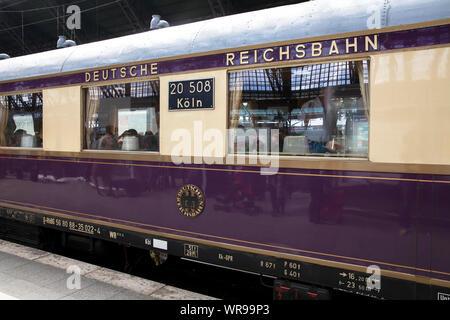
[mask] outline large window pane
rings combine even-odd
[[[29,93],[27,94],[4,96],[0,96],[0,146],[5,147],[42,148],[42,93]]]
[[[93,87],[86,89],[85,126],[85,149],[108,150],[139,151],[137,150],[159,151],[159,81],[148,81],[146,82],[141,82]]]
[[[359,157],[368,157],[368,133],[369,97],[368,84],[369,74],[368,61],[357,61],[355,62],[340,62],[296,67],[264,69],[233,72],[229,73],[229,127],[234,134],[229,142],[229,152],[242,152],[249,153],[274,150],[270,145],[278,144],[276,149],[283,155],[305,155]],[[279,133],[277,141],[270,137],[270,129],[277,129]],[[241,135],[245,135],[245,146],[241,149],[237,141]],[[260,131],[266,131],[267,137],[260,135]]]

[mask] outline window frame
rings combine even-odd
[[[146,150],[134,150],[132,151],[108,149],[89,149],[85,148],[86,138],[86,93],[90,88],[97,87],[137,83],[157,81],[161,84],[160,76],[156,77],[152,76],[147,78],[125,79],[121,79],[110,81],[102,81],[85,84],[81,86],[82,95],[81,114],[82,118],[81,129],[82,140],[81,138],[81,153],[90,154],[88,153],[97,154],[107,154],[114,155],[114,154],[123,156],[136,154],[141,155],[149,155],[160,156],[161,145],[161,135],[158,136],[158,151]],[[158,100],[160,111],[161,109],[161,88],[159,85],[159,93]],[[158,132],[162,131],[160,126]]]
[[[358,157],[340,156],[330,156],[326,154],[288,155],[281,152],[277,154],[263,154],[239,153],[233,150],[235,152],[230,152],[229,147],[229,135],[227,134],[225,143],[226,145],[226,156],[235,157],[238,159],[253,159],[276,156],[283,162],[297,161],[301,160],[332,161],[338,160],[343,161],[359,161],[370,162],[370,146],[371,124],[371,114],[370,110],[371,106],[371,100],[370,92],[372,91],[371,78],[372,61],[371,56],[361,55],[361,56],[349,58],[341,57],[336,57],[336,59],[321,59],[317,60],[311,59],[305,60],[300,63],[297,61],[266,63],[251,65],[230,66],[227,70],[227,99],[226,103],[227,107],[227,130],[230,129],[230,73],[247,71],[264,70],[274,68],[280,69],[283,68],[292,68],[316,65],[348,62],[367,61],[368,65],[369,110],[367,118],[368,128],[368,138],[367,155]]]
[[[4,97],[15,96],[24,95],[41,94],[42,107],[40,112],[42,113],[41,118],[42,118],[41,123],[41,135],[43,139],[44,123],[43,119],[44,109],[44,99],[43,95],[44,93],[44,89],[40,89],[42,90],[29,90],[14,92],[8,92],[2,93],[1,92],[0,97]],[[9,146],[1,146],[0,144],[0,149],[11,150],[17,150],[36,151],[40,151],[44,150],[44,142],[42,138],[41,146],[39,147],[31,147]]]

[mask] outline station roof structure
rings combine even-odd
[[[75,41],[78,45],[143,32],[150,29],[150,22],[153,14],[158,14],[172,26],[210,19],[218,17],[308,1],[310,0],[284,0],[280,1],[260,0],[115,0],[0,0],[0,53],[6,53],[12,57],[19,56],[56,49],[56,45],[59,35],[63,35],[70,39]],[[76,5],[81,9],[80,29],[70,30],[67,26],[67,21],[73,13],[66,10],[72,5]]]

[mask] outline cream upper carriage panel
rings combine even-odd
[[[421,164],[450,165],[450,61],[450,47],[431,49],[424,51],[397,52],[374,56],[372,60],[371,89],[370,142],[369,159],[374,162]]]
[[[447,0],[376,0],[317,0],[309,2],[263,10],[256,13],[252,12],[223,17],[194,23],[140,33],[123,37],[9,59],[0,61],[0,82],[22,78],[35,77],[100,67],[144,61],[231,48],[335,34],[436,20],[450,18],[450,7]]]

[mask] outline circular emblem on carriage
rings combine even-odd
[[[201,189],[195,185],[191,184],[182,186],[177,194],[177,205],[180,212],[184,215],[190,217],[195,217],[201,214],[205,207],[205,198],[203,193]]]

